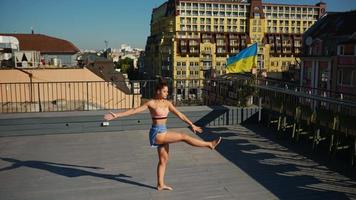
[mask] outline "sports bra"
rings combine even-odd
[[[166,119],[168,115],[169,111],[168,107],[164,108],[160,108],[160,107],[156,109],[155,108],[155,113],[151,112],[152,119]]]

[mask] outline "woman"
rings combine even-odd
[[[190,145],[198,147],[205,147],[213,149],[220,143],[221,137],[215,140],[209,142],[197,139],[186,134],[172,131],[167,131],[166,125],[168,113],[170,111],[172,112],[182,120],[191,126],[194,133],[202,133],[202,128],[196,126],[183,114],[176,109],[171,102],[166,99],[168,94],[168,85],[164,82],[160,82],[156,88],[156,94],[155,98],[147,102],[141,106],[124,112],[119,113],[115,113],[111,112],[103,117],[107,120],[111,120],[122,117],[127,116],[144,111],[148,108],[151,114],[152,118],[152,126],[149,133],[149,137],[151,146],[156,147],[158,152],[159,160],[157,168],[157,190],[173,190],[172,187],[167,186],[164,182],[164,176],[169,154],[169,143],[184,142]]]

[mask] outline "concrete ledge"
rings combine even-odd
[[[33,135],[52,134],[75,133],[89,132],[112,131],[135,130],[147,130],[151,125],[152,121],[148,110],[142,113],[112,121],[111,121],[109,126],[103,127],[100,125],[104,120],[103,115],[109,111],[86,111],[82,112],[66,112],[44,113],[0,114],[0,136]],[[212,107],[204,106],[192,106],[190,107],[179,107],[178,109],[188,117],[191,121],[200,126],[219,126],[239,124],[252,118],[258,111],[258,107],[240,108],[228,106],[216,106]],[[173,128],[182,128],[187,127],[187,125],[171,113],[170,112],[167,126]]]

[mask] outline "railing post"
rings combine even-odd
[[[132,101],[132,108],[134,108],[135,98],[135,96],[134,91],[135,91],[133,82],[131,80],[130,83],[131,87]]]
[[[262,97],[259,97],[258,107],[259,111],[258,118],[258,123],[262,122],[261,121],[262,109]]]
[[[89,84],[87,80],[86,85],[86,95],[87,93],[86,97],[87,95],[86,100],[86,105],[87,109],[85,110],[89,111],[89,88],[88,90]]]
[[[39,108],[39,112],[42,112],[41,100],[40,95],[40,83],[37,83],[38,89],[38,94]]]

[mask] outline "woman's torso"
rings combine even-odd
[[[153,101],[152,99],[148,107],[149,108],[152,120],[152,124],[156,125],[157,124],[162,125],[166,124],[169,111],[169,105],[167,100],[158,100],[154,99]]]

